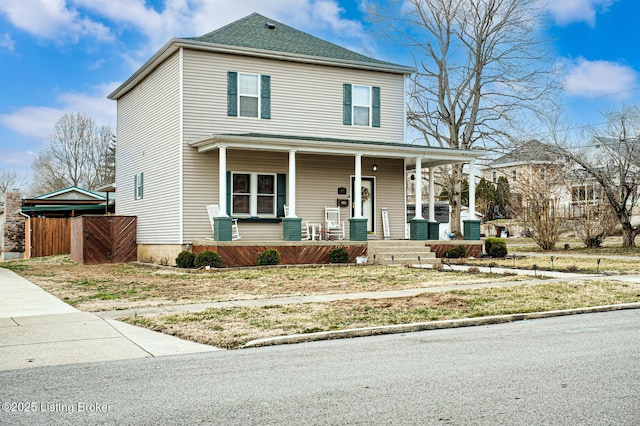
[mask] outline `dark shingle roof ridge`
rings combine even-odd
[[[184,38],[190,40],[247,48],[324,58],[384,65],[403,66],[389,62],[380,60],[358,53],[299,30],[255,12],[247,16],[201,36]],[[276,27],[272,29],[266,27],[267,22]]]

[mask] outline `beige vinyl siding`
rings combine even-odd
[[[351,198],[351,178],[355,173],[355,161],[354,157],[308,155],[298,155],[296,163],[298,170],[296,215],[312,223],[324,223],[324,207],[336,207],[338,199]],[[362,157],[362,177],[375,177],[375,235],[369,235],[369,239],[383,239],[383,232],[381,214],[381,207],[387,207],[389,212],[391,239],[403,239],[405,227],[404,206],[404,160],[390,159],[376,159],[369,157]],[[351,216],[351,207],[341,208],[341,221],[347,221],[347,239],[349,226],[348,220]],[[338,195],[338,186],[347,188],[348,195]],[[378,172],[372,172],[372,166],[374,162],[378,165]]]
[[[118,100],[117,147],[116,154],[117,214],[138,216],[138,242],[142,244],[180,244],[180,72],[180,55],[176,53],[168,59],[138,85]],[[144,172],[144,193],[142,199],[134,200],[134,175]]]
[[[404,80],[403,75],[290,62],[190,50],[184,50],[184,137],[187,142],[218,133],[261,133],[380,141],[402,143],[404,139]],[[233,117],[227,117],[227,71],[269,75],[271,83],[271,119]],[[343,125],[343,83],[376,86],[381,88],[381,128]]]
[[[208,219],[206,204],[219,204],[218,189],[218,151],[203,154],[199,154],[194,150],[185,154],[185,182],[193,182],[197,184],[185,185],[185,241],[212,237],[212,232]],[[256,172],[282,174],[288,172],[288,153],[261,152],[227,149],[227,171],[242,172]],[[269,223],[265,224],[240,222],[240,232],[243,240],[265,241],[282,239],[282,225],[278,223]],[[197,162],[201,173],[189,163],[192,159]]]
[[[296,156],[297,176],[297,198],[296,215],[304,220],[313,223],[324,223],[324,208],[336,206],[338,198],[349,198],[351,190],[351,178],[354,174],[354,157],[299,154]],[[383,239],[381,208],[386,206],[389,211],[391,239],[404,239],[405,220],[404,213],[404,160],[392,159],[376,159],[364,156],[362,163],[363,176],[375,176],[376,218],[376,235],[369,235],[370,239]],[[212,153],[202,154],[195,154],[193,158],[202,159],[207,164],[200,166],[205,173],[197,174],[203,181],[197,186],[185,185],[185,242],[196,239],[211,238],[212,234],[205,206],[209,204],[218,204],[218,151]],[[227,171],[277,173],[288,174],[288,152],[260,152],[228,149],[227,154]],[[276,241],[282,239],[282,223],[257,223],[239,222],[240,231],[243,241]],[[341,209],[341,220],[346,221],[348,238],[348,221],[351,215],[351,207]],[[348,195],[337,195],[337,187],[347,187]],[[370,170],[374,162],[378,165],[378,172],[374,173]]]

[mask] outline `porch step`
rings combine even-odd
[[[383,265],[403,265],[408,263],[415,264],[421,263],[424,264],[436,264],[441,263],[440,259],[436,258],[436,254],[429,249],[423,241],[401,240],[394,240],[390,241],[372,241],[368,242],[368,262]],[[420,255],[420,261],[417,260]]]

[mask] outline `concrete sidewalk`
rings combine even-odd
[[[220,349],[211,346],[195,343],[109,319],[104,319],[94,314],[79,311],[9,270],[0,267],[0,370],[7,370],[54,365],[117,360],[212,351]]]

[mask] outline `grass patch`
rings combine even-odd
[[[602,305],[636,302],[640,301],[640,285],[615,282],[580,282],[568,283],[542,284],[531,286],[452,291],[440,293],[427,293],[410,298],[339,301],[328,303],[263,307],[244,307],[217,309],[209,309],[204,312],[124,318],[127,322],[202,343],[230,349],[237,348],[251,340],[282,335],[346,329],[351,328],[450,319],[470,318],[483,316],[556,310]]]

